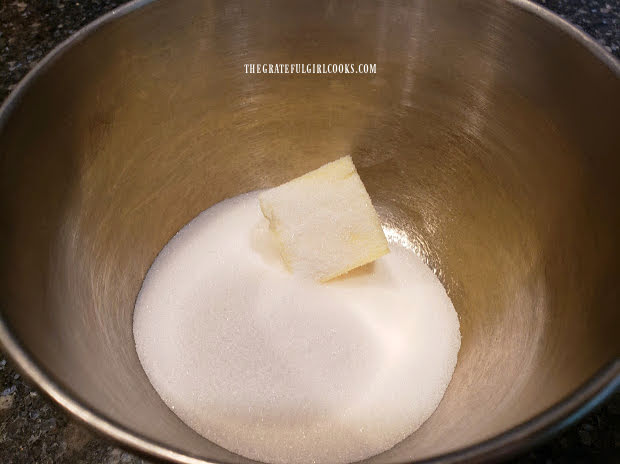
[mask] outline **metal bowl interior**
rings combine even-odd
[[[160,248],[186,223],[213,203],[244,192],[275,185],[350,152],[385,223],[406,233],[438,273],[460,314],[463,339],[456,372],[440,407],[416,433],[369,461],[482,460],[511,452],[572,419],[618,385],[620,341],[617,336],[620,293],[616,278],[620,261],[619,156],[620,66],[588,39],[546,11],[525,2],[492,0],[336,1],[162,1],[132,3],[83,30],[49,56],[15,91],[0,114],[1,173],[0,341],[28,376],[63,406],[96,429],[125,444],[167,460],[246,461],[195,434],[165,406],[151,386],[138,361],[132,337],[132,308],[143,278]],[[377,75],[292,75],[244,74],[245,63],[377,63]]]

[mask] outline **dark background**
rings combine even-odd
[[[144,460],[92,434],[84,427],[69,419],[65,413],[20,377],[8,359],[0,351],[0,462],[98,462],[119,463],[140,462]],[[23,76],[46,54],[56,45],[83,26],[124,2],[109,0],[58,1],[52,0],[0,0],[0,102],[4,99]],[[518,462],[564,463],[569,462],[616,462],[620,460],[620,392],[616,392],[604,405],[597,408],[580,422],[549,441],[511,460]],[[536,0],[541,4],[583,29],[615,56],[620,59],[620,0]]]

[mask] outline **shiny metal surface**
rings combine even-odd
[[[166,408],[150,385],[137,360],[131,330],[133,304],[146,271],[160,249],[180,227],[210,205],[239,193],[280,183],[349,152],[385,222],[407,233],[439,273],[460,315],[463,341],[455,376],[439,408],[417,433],[370,461],[488,460],[532,442],[586,409],[619,384],[620,363],[618,262],[620,142],[620,66],[592,42],[546,11],[522,1],[464,0],[271,2],[188,0],[136,1],[77,34],[43,62],[12,95],[0,115],[0,235],[0,341],[25,372],[64,407],[100,431],[132,447],[168,460],[244,460],[199,437]],[[246,75],[242,64],[255,63],[377,63],[377,75]]]

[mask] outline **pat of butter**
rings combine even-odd
[[[282,258],[291,271],[322,282],[327,281],[389,253],[388,245],[377,214],[350,156],[346,156],[279,186],[260,193],[259,200],[261,209],[278,241]]]

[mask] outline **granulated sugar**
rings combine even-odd
[[[284,268],[258,204],[257,191],[219,203],[190,222],[165,247],[150,268],[137,300],[134,316],[134,333],[138,355],[152,384],[167,405],[190,427],[219,446],[254,460],[272,462],[349,462],[365,459],[392,447],[417,429],[435,411],[453,374],[460,345],[459,321],[453,306],[436,276],[413,252],[398,244],[390,243],[391,254],[323,285],[291,274]]]

